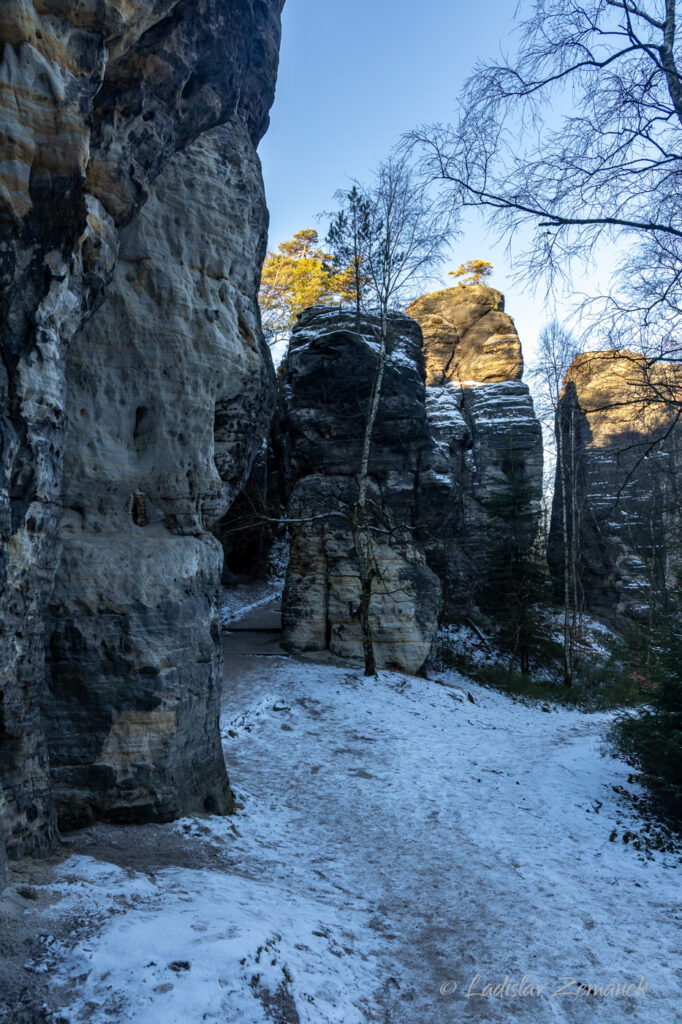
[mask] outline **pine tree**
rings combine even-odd
[[[359,324],[360,313],[363,297],[369,283],[369,277],[362,268],[371,228],[371,209],[369,199],[360,193],[355,183],[349,191],[337,191],[334,198],[343,203],[342,209],[337,212],[330,225],[326,240],[334,254],[334,263],[345,293],[355,305],[356,315],[356,325]]]
[[[477,285],[481,285],[483,281],[491,276],[493,269],[493,265],[487,261],[480,259],[473,259],[462,265],[455,271],[450,271],[447,273],[457,279],[463,279],[457,282],[464,286]]]
[[[305,229],[295,233],[293,238],[280,244],[276,252],[269,252],[263,266],[259,299],[264,333],[270,344],[293,326],[299,313],[310,306],[322,304],[333,304],[348,298],[353,288],[348,282],[349,267],[339,263],[339,269],[334,268],[332,255],[320,246],[317,232],[313,229]]]

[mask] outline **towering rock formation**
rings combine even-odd
[[[294,521],[283,608],[283,645],[293,651],[329,650],[343,657],[361,657],[362,649],[359,615],[360,589],[358,564],[351,521],[353,505],[357,500],[364,431],[378,361],[377,320],[364,316],[357,330],[353,313],[315,306],[302,313],[292,335],[282,374],[282,393],[287,415],[293,488],[289,508]],[[422,461],[433,447],[425,412],[421,332],[415,322],[399,314],[391,317],[391,343],[371,449],[369,502],[376,576],[370,610],[377,664],[417,672],[429,654],[440,608],[440,584],[427,564],[417,530],[420,508],[419,479]]]
[[[0,819],[11,857],[47,848],[56,823],[38,695],[43,689],[57,784],[68,821],[86,820],[89,814],[165,817],[192,805],[225,806],[227,788],[215,730],[217,658],[213,599],[221,557],[205,526],[221,514],[250,467],[256,433],[263,428],[269,385],[254,295],[263,252],[265,211],[254,148],[266,128],[276,75],[281,0],[134,0],[130,3],[11,0],[0,8],[0,106],[5,127],[0,164],[1,427],[0,482]],[[98,322],[87,323],[108,292],[123,227],[122,262]],[[51,643],[49,686],[45,678],[48,602],[57,621]],[[137,223],[137,212],[149,198],[151,215]],[[222,123],[228,127],[197,143],[197,137]],[[214,214],[203,215],[204,237],[195,224],[204,205]],[[62,521],[62,481],[67,508]]]
[[[493,562],[504,549],[514,545],[521,554],[527,553],[536,533],[542,490],[542,436],[528,388],[521,380],[523,365],[521,346],[513,321],[504,311],[504,298],[500,292],[487,286],[458,286],[423,296],[406,310],[422,327],[427,378],[426,403],[429,426],[437,445],[428,465],[423,466],[421,489],[433,496],[423,504],[427,524],[423,534],[429,563],[444,583],[444,620],[455,621],[468,614],[473,604],[484,601],[490,588],[499,586]]]
[[[548,555],[558,593],[563,591],[564,556],[563,507],[565,500],[569,545],[574,538],[579,588],[585,609],[612,619],[647,622],[650,615],[665,606],[682,569],[680,525],[682,453],[682,429],[677,423],[682,383],[678,366],[651,362],[634,352],[608,350],[580,355],[568,370],[555,424],[563,453],[563,471],[557,466]]]
[[[380,664],[393,664],[414,671],[427,658],[438,615],[453,623],[471,614],[472,608],[506,601],[499,563],[526,557],[536,533],[542,488],[542,438],[527,386],[519,380],[523,366],[520,343],[500,293],[488,287],[457,287],[422,297],[409,307],[407,316],[395,316],[391,324],[398,341],[388,357],[388,371],[373,439],[371,467],[377,564],[381,578],[373,600],[375,646]],[[284,642],[291,650],[330,650],[344,656],[360,654],[358,569],[348,517],[356,495],[366,413],[377,361],[376,325],[366,316],[356,332],[353,314],[315,307],[302,313],[293,333],[282,377],[294,486],[290,508],[295,524],[284,606]],[[443,609],[433,573],[441,580]]]
[[[463,384],[468,382],[478,384],[520,379],[523,371],[523,361],[520,342],[512,319],[504,310],[504,296],[497,290],[485,285],[459,286],[424,295],[411,304],[407,311],[421,325],[424,339],[424,355],[428,386],[443,385],[453,382]]]

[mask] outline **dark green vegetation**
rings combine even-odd
[[[561,682],[562,646],[549,635],[550,616],[548,612],[544,613],[545,630],[541,633],[538,627],[542,619],[534,608],[534,635],[533,654],[528,671],[520,671],[505,656],[505,652],[491,647],[485,657],[478,661],[463,653],[460,644],[454,642],[445,634],[441,636],[437,651],[437,663],[444,668],[454,668],[483,685],[494,687],[516,698],[571,707],[586,711],[600,711],[619,708],[640,706],[650,698],[650,684],[639,672],[625,644],[613,637],[610,641],[611,650],[607,656],[586,652],[577,662],[576,685],[566,688]]]
[[[616,722],[611,732],[611,737],[617,747],[629,762],[641,771],[662,811],[675,822],[678,828],[682,828],[682,636],[679,631],[679,625],[669,620],[660,632],[660,643],[653,648],[653,676],[657,685],[649,692],[647,706],[635,717],[623,715]]]

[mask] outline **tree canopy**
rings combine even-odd
[[[456,279],[460,279],[458,283],[465,286],[474,285],[479,285],[492,275],[493,265],[487,261],[480,259],[472,259],[463,264],[462,263],[456,271],[448,271],[448,274]]]
[[[334,264],[332,255],[320,246],[318,235],[314,229],[305,229],[295,233],[293,238],[280,244],[276,252],[269,252],[263,266],[259,299],[264,332],[269,344],[291,328],[302,310],[312,305],[337,303],[351,300],[353,293],[353,268]]]

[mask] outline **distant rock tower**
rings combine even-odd
[[[663,363],[651,365],[640,353],[607,350],[581,354],[569,368],[556,419],[556,431],[561,434],[567,498],[567,521],[569,537],[575,541],[579,595],[585,610],[613,619],[647,622],[651,615],[668,607],[680,574],[680,503],[682,496],[682,427],[676,424],[682,375],[678,367]],[[561,467],[557,466],[548,555],[558,593],[563,587],[564,556]]]
[[[441,500],[423,501],[427,522],[424,534],[427,559],[442,580],[444,591],[444,620],[454,622],[469,614],[471,607],[486,596],[486,589],[494,586],[490,574],[490,552],[514,538],[524,554],[531,548],[537,529],[542,491],[543,448],[540,424],[536,417],[528,387],[520,380],[523,370],[521,344],[512,318],[504,310],[504,297],[499,291],[484,285],[461,285],[422,296],[406,309],[422,328],[427,379],[426,399],[428,422],[437,444],[435,456],[422,472],[422,491],[442,492]]]

